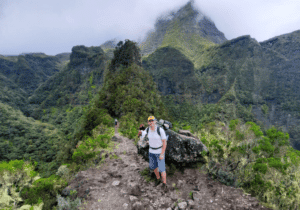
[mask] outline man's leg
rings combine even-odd
[[[158,167],[154,170],[155,176],[156,174],[157,179],[160,179],[159,171],[158,170],[159,168]]]
[[[166,171],[165,171],[161,173],[163,183],[166,184]]]

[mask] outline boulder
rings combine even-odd
[[[189,130],[179,130],[178,133],[186,136],[192,137],[196,139],[199,139],[197,137],[193,136]]]
[[[186,163],[193,163],[205,161],[204,160],[202,155],[203,151],[208,152],[207,147],[198,139],[194,137],[183,135],[175,132],[169,129],[170,130],[165,130],[167,136],[169,136],[167,142],[167,146],[165,154],[165,158],[166,162],[179,163],[177,164]],[[138,141],[137,146],[138,154],[142,155],[145,160],[149,161],[149,140],[146,136],[145,138]]]

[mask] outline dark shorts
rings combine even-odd
[[[154,154],[149,152],[149,166],[151,170],[153,170],[157,168],[157,167],[159,168],[159,172],[163,172],[166,171],[165,166],[165,158],[161,160],[159,158],[160,154]]]

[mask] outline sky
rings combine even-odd
[[[186,4],[189,0],[0,0],[0,54],[5,55],[17,55],[22,53],[35,52],[42,52],[48,55],[54,55],[65,52],[71,52],[72,47],[77,45],[94,46],[98,46],[111,39],[123,40],[128,39],[136,41],[141,41],[149,30],[153,29],[157,17],[165,13],[178,9]],[[300,29],[300,0],[194,0],[195,6],[213,21],[218,29],[222,32],[228,40],[244,35],[248,35],[260,42],[271,38],[277,36],[295,31]]]

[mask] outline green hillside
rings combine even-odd
[[[42,115],[43,110],[51,107],[64,106],[68,104],[79,105],[86,105],[91,99],[100,89],[101,85],[103,82],[103,75],[106,63],[106,58],[103,51],[100,47],[94,47],[76,46],[72,48],[72,52],[70,56],[70,60],[61,71],[54,75],[39,87],[29,99],[29,102],[37,107],[32,115],[33,117],[38,118]]]
[[[0,118],[0,133],[1,131],[0,140],[0,161],[8,161],[18,159],[23,159],[28,160],[37,161],[39,170],[45,170],[49,172],[52,170],[56,170],[57,165],[50,162],[55,160],[59,149],[64,137],[60,131],[54,126],[46,123],[42,123],[31,118],[24,116],[22,112],[18,110],[14,109],[8,105],[1,103],[0,104],[1,113]]]
[[[24,90],[28,95],[32,94],[34,90],[38,87],[40,83],[44,82],[50,77],[60,70],[59,67],[60,63],[59,59],[54,56],[49,56],[42,53],[33,53],[31,54],[20,55],[18,56],[0,57],[0,73],[1,73],[12,81],[18,86]]]

